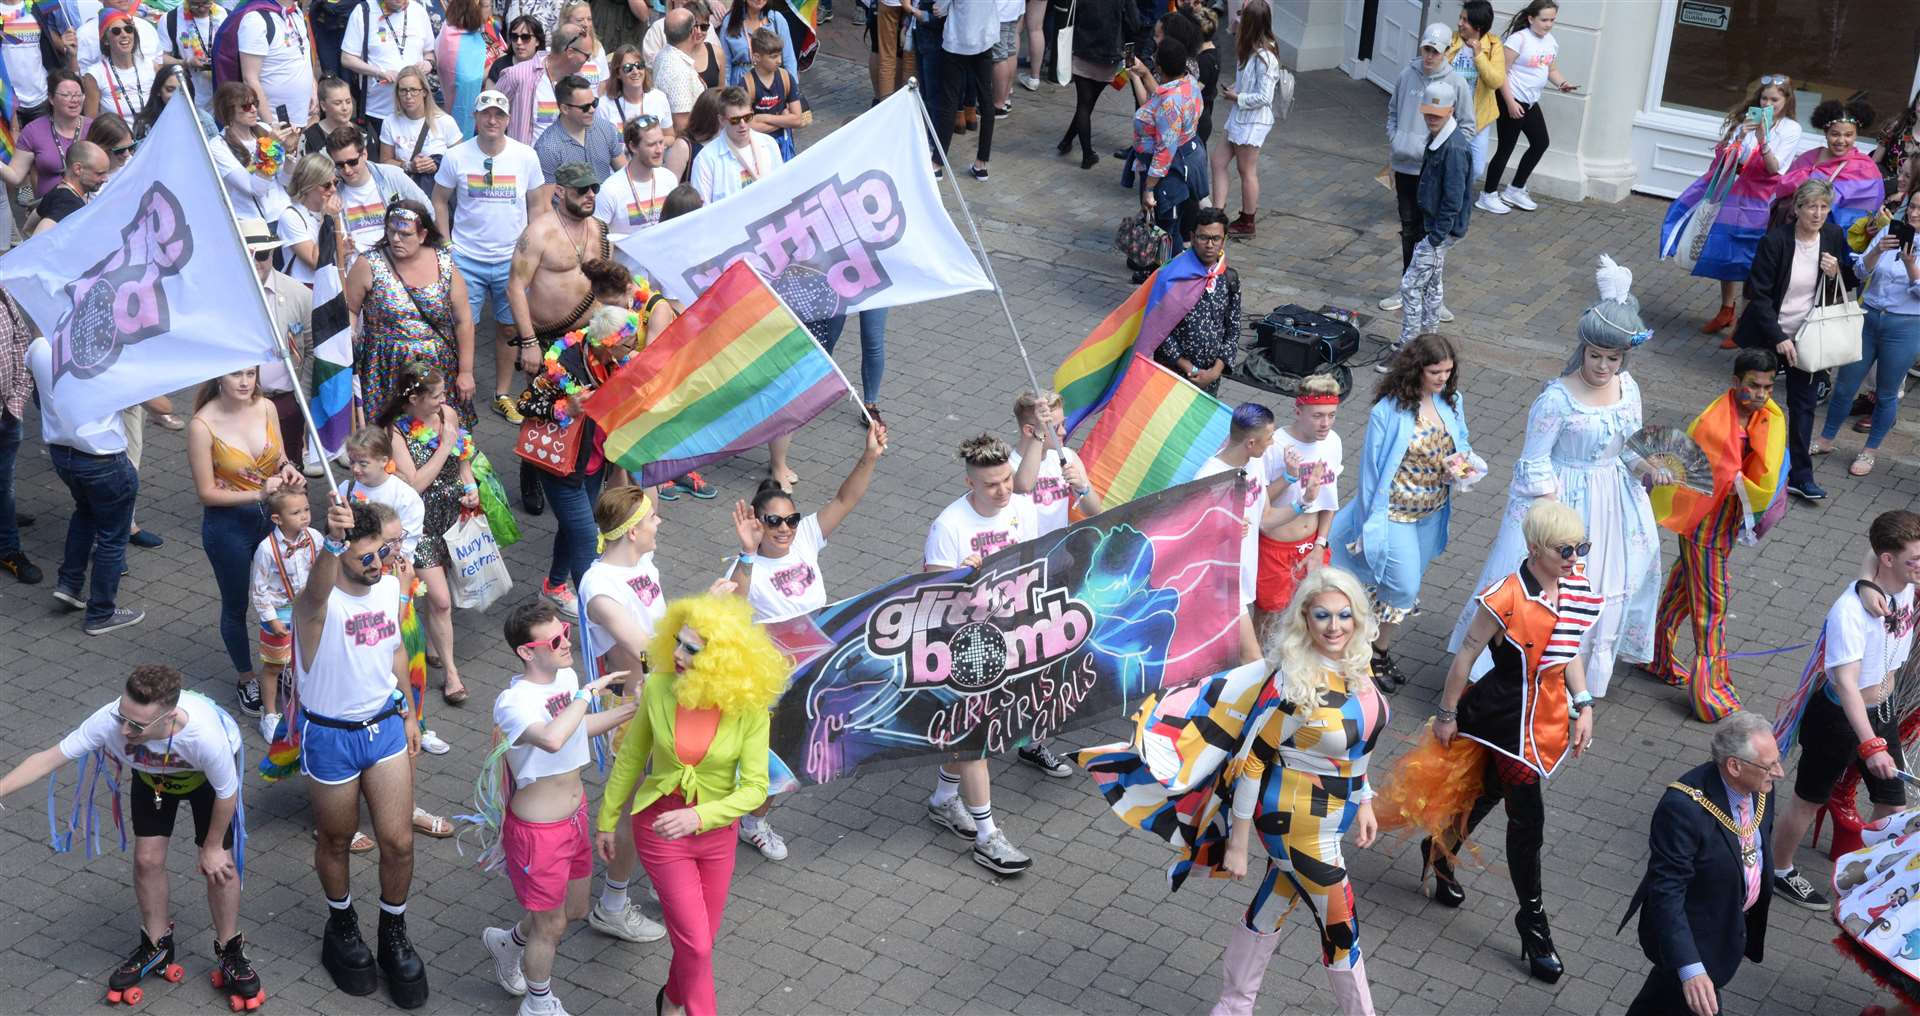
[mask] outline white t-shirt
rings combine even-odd
[[[120,700],[102,706],[59,742],[59,750],[66,759],[77,761],[98,748],[131,769],[158,774],[202,772],[218,798],[227,799],[238,793],[240,784],[235,758],[241,742],[238,728],[217,704],[199,693],[188,690],[181,693],[177,707],[187,715],[187,724],[171,736],[132,744],[127,743],[114,716]]]
[[[1065,528],[1069,524],[1071,507],[1076,499],[1064,475],[1062,451],[1078,460],[1078,456],[1070,449],[1046,448],[1031,495],[1039,525],[1036,535],[1041,535]],[[1021,457],[1016,450],[1009,462],[1017,474],[1021,464]]]
[[[106,7],[100,0],[78,0],[77,5],[80,23],[75,31],[77,47],[75,67],[78,73],[83,74],[101,60],[101,42],[97,20]],[[159,31],[143,17],[136,16],[131,19],[139,45],[136,49],[151,61],[161,50]]]
[[[1842,664],[1859,663],[1859,687],[1863,690],[1879,685],[1891,675],[1897,675],[1909,655],[1917,619],[1914,610],[1914,587],[1910,584],[1892,596],[1891,613],[1887,619],[1873,618],[1861,605],[1850,583],[1833,603],[1826,616],[1824,630],[1825,643],[1824,662],[1829,671]],[[1893,621],[1898,632],[1889,632],[1887,621]]]
[[[463,139],[457,122],[452,116],[442,112],[437,116],[423,143],[420,139],[424,123],[423,119],[407,117],[396,113],[389,116],[383,121],[379,140],[389,146],[392,156],[405,164],[415,153],[416,142],[421,146],[417,154],[424,156],[442,155]]]
[[[1775,155],[1783,169],[1792,162],[1796,155],[1803,132],[1801,125],[1793,118],[1777,117],[1767,135],[1768,149]],[[1751,156],[1758,149],[1758,136],[1753,131],[1741,134],[1740,149],[1743,156]]]
[[[590,607],[595,598],[610,598],[619,611],[641,622],[647,634],[651,637],[666,612],[666,604],[654,555],[649,552],[634,566],[618,566],[600,559],[590,566],[581,578],[578,594],[582,607],[582,618],[596,653],[603,654],[615,645],[612,633],[592,620]]]
[[[356,249],[363,253],[374,247],[384,238],[386,201],[376,177],[369,171],[366,180],[358,186],[350,186],[341,181],[336,181],[336,190],[341,206],[344,223]]]
[[[657,87],[644,93],[640,102],[633,103],[618,95],[611,97],[600,95],[595,111],[595,117],[614,127],[617,132],[621,131],[626,123],[644,114],[653,115],[668,131],[673,127],[672,113],[666,94]]]
[[[205,18],[193,18],[184,0],[177,9],[161,19],[159,29],[167,52],[186,62],[197,56],[208,61],[206,69],[193,73],[192,81],[195,103],[203,111],[212,116],[214,87],[210,60],[214,39],[229,13],[223,5],[213,4]]]
[[[289,248],[296,244],[317,240],[320,225],[318,214],[307,209],[297,202],[290,202],[278,220],[279,238]],[[288,252],[284,272],[297,281],[312,286],[317,270]]]
[[[1265,462],[1261,459],[1251,459],[1244,468],[1249,480],[1249,488],[1242,509],[1247,525],[1240,552],[1240,598],[1244,608],[1255,600],[1259,554],[1258,538],[1261,519],[1266,507],[1267,479]],[[1216,456],[1211,458],[1201,468],[1195,478],[1204,478],[1236,469]]]
[[[1549,70],[1557,56],[1558,42],[1551,33],[1544,37],[1524,28],[1506,37],[1503,45],[1517,54],[1517,59],[1508,62],[1507,83],[1509,91],[1514,100],[1524,105],[1536,103],[1548,81]]]
[[[515,675],[506,689],[499,693],[494,704],[493,721],[500,729],[507,743],[512,744],[532,725],[548,722],[568,707],[580,685],[572,668],[558,670],[552,683],[538,684]],[[524,787],[539,778],[577,771],[590,762],[588,738],[583,720],[559,750],[550,752],[531,744],[509,748],[506,760],[516,788]]]
[[[434,183],[452,191],[452,246],[457,254],[476,261],[494,263],[510,260],[515,244],[528,223],[527,195],[546,183],[537,154],[530,146],[503,136],[503,148],[497,156],[488,156],[480,147],[478,137],[448,149]]]
[[[132,67],[121,69],[104,60],[95,63],[85,72],[96,87],[99,97],[100,112],[113,112],[130,123],[142,112],[153,85],[157,71],[154,54],[149,53],[135,53]]]
[[[1289,447],[1294,450],[1303,467],[1316,464],[1325,467],[1336,482],[1343,471],[1343,444],[1338,432],[1330,431],[1325,439],[1315,442],[1304,442],[1294,438],[1285,428],[1276,430],[1274,443],[1262,458],[1263,468],[1270,483],[1284,476],[1286,471],[1285,452]],[[1328,481],[1325,473],[1317,496],[1305,506],[1309,512],[1336,511],[1339,505],[1335,482]]]
[[[827,601],[823,575],[819,566],[819,552],[827,543],[816,514],[807,514],[795,530],[787,555],[776,559],[758,557],[751,571],[748,598],[756,622],[778,620],[809,612],[825,605]]]
[[[1034,538],[1040,534],[1037,512],[1032,497],[1014,492],[1008,505],[992,516],[983,516],[973,509],[969,496],[962,496],[943,510],[930,527],[923,553],[926,565],[946,568],[957,567],[968,557],[976,554],[983,558],[1012,545]]]
[[[433,31],[427,9],[415,0],[409,0],[400,11],[390,15],[372,0],[355,7],[349,16],[341,44],[343,51],[352,53],[391,76],[408,66],[420,64],[432,39]],[[390,116],[394,112],[395,86],[369,77],[365,94],[365,114],[376,118]],[[365,51],[361,50],[364,31]]]
[[[421,538],[424,525],[424,505],[420,496],[411,486],[394,475],[390,475],[383,483],[376,487],[368,487],[360,484],[350,476],[340,481],[337,493],[346,498],[384,504],[396,512],[403,529],[402,551],[411,559]]]
[[[778,144],[771,136],[756,131],[751,135],[749,152],[744,163],[724,133],[703,147],[695,158],[688,179],[706,203],[710,204],[740,191],[778,169],[784,163]]]
[[[314,648],[312,668],[300,668],[300,653],[295,658],[302,707],[323,716],[350,722],[366,720],[384,711],[399,683],[394,672],[394,653],[400,646],[401,592],[398,579],[390,575],[383,577],[362,596],[353,596],[338,588],[330,589],[322,631]]]
[[[538,74],[536,78],[535,105],[529,142],[535,141],[558,119],[559,107],[551,79],[545,74]]]
[[[628,168],[611,173],[603,183],[595,204],[594,215],[606,224],[610,242],[658,224],[665,199],[679,183],[672,172],[662,167],[655,167],[649,176],[636,184],[633,173],[638,169],[630,164]],[[640,266],[615,244],[616,257],[630,269],[638,270]]]
[[[47,100],[46,74],[39,44],[42,29],[27,4],[20,2],[0,2],[0,60],[4,61],[7,73],[15,93],[16,104],[22,108],[37,106]]]
[[[260,82],[268,97],[268,108],[259,111],[263,122],[278,119],[277,107],[285,106],[290,123],[305,123],[316,86],[313,67],[309,54],[311,45],[303,12],[296,6],[281,12],[262,11],[243,18],[235,36],[240,54],[262,57]],[[274,24],[272,41],[268,41],[266,25],[270,18]]]

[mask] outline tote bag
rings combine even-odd
[[[485,515],[465,514],[443,535],[450,558],[449,581],[454,606],[461,609],[485,610],[512,589],[512,580]]]
[[[1841,282],[1823,275],[1815,297],[1815,305],[1793,337],[1798,369],[1814,373],[1861,360],[1864,320],[1864,310],[1858,301],[1850,296]]]
[[[1054,82],[1063,87],[1071,82],[1072,72],[1072,53],[1074,29],[1074,15],[1077,9],[1077,0],[1070,5],[1066,25],[1058,29],[1056,39]]]

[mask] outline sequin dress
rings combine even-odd
[[[459,520],[462,483],[460,476],[460,459],[455,455],[449,455],[444,461],[439,473],[421,494],[424,507],[422,536],[416,548],[414,565],[418,570],[437,567],[449,563],[450,557],[444,539],[444,533]],[[416,469],[429,460],[437,449],[439,441],[418,442],[408,439],[407,435],[417,424],[411,415],[403,415],[395,422],[395,429],[403,439]],[[461,442],[461,447],[471,450],[473,442],[469,439]]]
[[[393,267],[385,250],[376,250],[365,255],[373,277],[361,307],[362,330],[355,352],[355,367],[369,417],[385,406],[402,369],[413,360],[426,360],[440,370],[448,382],[447,401],[457,409],[463,426],[472,428],[477,421],[471,401],[458,398],[453,383],[460,369],[454,335],[454,310],[450,299],[453,264],[449,251],[437,251],[438,275],[431,285],[419,288],[407,287]]]

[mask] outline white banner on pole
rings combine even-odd
[[[231,216],[188,99],[176,95],[131,160],[115,174],[104,191],[49,232],[27,240],[0,259],[0,281],[50,341],[53,351],[53,390],[40,392],[68,419],[97,419],[150,398],[278,357],[273,327],[259,292],[250,255]]]
[[[669,297],[690,304],[734,261],[746,259],[803,320],[818,321],[862,310],[888,307],[992,288],[988,278],[946,212],[931,174],[932,158],[914,90],[904,88],[749,187],[708,207],[618,239],[621,252],[642,268]]]

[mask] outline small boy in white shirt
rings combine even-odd
[[[281,717],[279,704],[292,650],[291,608],[293,599],[304,589],[323,536],[310,527],[311,509],[306,493],[283,488],[268,496],[266,501],[275,529],[256,547],[250,571],[250,599],[260,627],[262,713],[258,720],[262,737],[271,744]]]
[[[352,477],[341,482],[336,492],[343,498],[385,504],[394,511],[401,523],[404,535],[399,549],[408,561],[412,560],[424,530],[424,504],[419,494],[406,482],[394,480],[391,468],[391,445],[387,431],[375,426],[358,428],[344,444]]]

